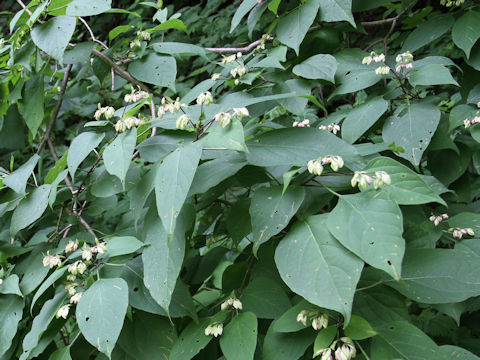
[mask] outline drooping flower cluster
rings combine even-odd
[[[207,327],[204,332],[206,336],[212,336],[217,337],[223,334],[223,323],[219,322],[217,322],[207,326]]]
[[[57,319],[61,317],[65,319],[67,318],[69,311],[71,305],[67,304],[58,309],[56,313],[56,317]]]
[[[471,228],[451,228],[447,231],[452,232],[452,236],[455,238],[460,239],[465,235],[474,236],[475,234],[474,230]]]
[[[403,53],[396,56],[396,61],[397,63],[396,68],[396,72],[398,72],[405,68],[406,69],[412,69],[413,67],[413,55],[409,52],[411,51],[407,51]]]
[[[230,124],[233,116],[234,116],[239,120],[241,121],[244,117],[246,117],[250,116],[249,112],[247,108],[243,107],[244,108],[234,108],[232,109],[233,113],[233,115],[229,112],[221,112],[217,113],[214,117],[214,121],[218,122],[223,128],[224,128]]]
[[[438,216],[433,215],[431,216],[430,216],[429,220],[434,223],[435,226],[437,226],[444,220],[448,220],[449,218],[448,214],[444,213],[446,214],[442,214]]]
[[[261,40],[260,38],[260,42],[256,47],[254,51],[254,55],[262,50],[266,49],[265,48],[266,41],[269,41],[274,39],[274,37],[268,34],[263,34]]]
[[[375,71],[376,74],[379,75],[385,75],[389,74],[390,70],[391,70],[389,66],[385,65],[382,66],[378,67],[377,67]]]
[[[307,119],[303,119],[305,120],[298,122],[300,121],[294,121],[293,126],[294,127],[310,127],[310,121]]]
[[[117,122],[114,126],[115,130],[119,133],[121,133],[133,127],[137,127],[143,125],[146,121],[147,120],[143,118],[139,118],[132,116],[124,118],[123,118],[118,121]]]
[[[372,51],[369,56],[364,57],[362,61],[362,64],[370,65],[373,62],[378,63],[383,62],[381,63],[385,62],[385,56],[382,52],[382,54],[377,54],[376,52]]]
[[[356,349],[353,342],[350,338],[346,337],[342,337],[338,340],[335,340],[329,347],[319,350],[314,354],[314,358],[321,355],[321,360],[333,360],[333,353],[335,356],[335,360],[349,360],[356,357]]]
[[[466,1],[464,0],[440,0],[440,4],[447,7],[459,6],[463,4]]]
[[[375,190],[391,184],[391,179],[387,172],[381,171],[375,171],[373,179],[368,172],[362,171],[356,171],[351,180],[351,184],[353,188],[358,185],[359,189],[364,190],[373,182]]]
[[[115,112],[115,110],[114,108],[110,106],[103,107],[102,108],[100,104],[98,104],[98,108],[95,113],[94,116],[95,120],[99,120],[103,114],[107,120],[113,117]]]
[[[158,110],[158,118],[162,118],[165,113],[169,112],[173,114],[179,112],[182,108],[186,108],[188,104],[181,103],[179,98],[178,96],[174,102],[171,98],[163,97],[161,101],[161,105]]]
[[[188,124],[190,120],[190,118],[187,114],[183,114],[179,116],[176,121],[176,128],[182,130],[184,130]]]
[[[233,298],[229,298],[221,304],[221,310],[224,311],[230,308],[232,308],[236,310],[241,310],[243,309],[243,305],[239,299]]]
[[[337,171],[344,166],[344,162],[342,157],[335,155],[328,155],[324,157],[320,157],[314,160],[310,160],[307,164],[307,170],[312,174],[317,176],[321,175],[324,169],[324,165],[330,164],[331,169],[336,172]]]
[[[196,102],[199,105],[203,105],[207,106],[211,104],[213,102],[213,98],[209,90],[198,95]]]
[[[66,246],[65,249],[65,253],[67,253],[72,252],[77,250],[78,246],[78,240],[72,241],[74,240],[70,240]]]
[[[62,262],[61,258],[63,258],[59,255],[50,255],[48,250],[46,256],[45,254],[42,261],[44,267],[48,266],[51,270],[53,267],[57,267],[60,266]]]
[[[296,321],[301,323],[305,326],[307,326],[307,324],[310,317],[311,321],[311,326],[312,326],[314,330],[321,330],[322,328],[326,328],[328,325],[328,315],[325,313],[319,313],[318,311],[314,311],[302,310],[297,316]]]
[[[141,47],[142,45],[141,41],[150,41],[151,39],[151,34],[147,31],[137,31],[137,38],[130,42],[130,48],[133,49]]]
[[[149,98],[149,94],[145,91],[140,90],[140,91],[135,92],[133,88],[132,87],[132,91],[130,94],[126,94],[124,97],[124,101],[128,103],[134,103],[141,100]]]
[[[321,130],[326,130],[331,132],[336,135],[340,130],[341,128],[339,124],[332,123],[327,126],[323,125],[320,125],[319,128]]]
[[[465,128],[469,128],[469,127],[478,123],[480,123],[480,111],[478,111],[475,115],[474,117],[470,117],[464,120],[464,124]]]

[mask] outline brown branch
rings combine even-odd
[[[396,16],[394,17],[380,20],[365,22],[361,22],[361,25],[365,27],[370,27],[388,24],[392,22],[395,22],[402,16],[406,13],[406,10],[404,10]]]
[[[16,0],[17,4],[18,3],[31,17],[32,13],[26,6],[22,1],[23,0]]]
[[[95,233],[90,226],[81,215],[77,215],[77,217],[79,221],[82,225],[87,231],[88,232],[93,236],[95,240],[98,240],[98,238]]]
[[[87,29],[93,41],[99,44],[106,49],[109,49],[108,46],[101,41],[96,38],[93,33],[93,32],[86,21],[81,17],[78,17],[78,18],[84,25]]]
[[[247,53],[251,51],[255,48],[261,43],[262,39],[259,39],[244,47],[232,47],[226,48],[228,47],[216,48],[205,48],[208,50],[215,53],[219,54],[238,53],[238,52],[243,53]]]
[[[65,93],[67,85],[70,72],[72,68],[72,64],[69,64],[66,68],[62,82],[56,105],[49,123],[45,134],[38,148],[36,153],[39,154],[42,150],[49,137],[63,101],[63,97]]]

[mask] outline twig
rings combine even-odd
[[[361,25],[365,27],[384,25],[389,23],[391,22],[395,22],[402,16],[406,13],[406,10],[404,10],[396,16],[394,17],[380,20],[364,22],[361,22]]]
[[[93,41],[99,44],[106,49],[109,49],[108,46],[101,41],[96,38],[93,33],[93,32],[86,21],[81,17],[78,17],[78,18],[85,26],[90,34],[91,37]]]
[[[49,123],[45,134],[38,148],[36,153],[39,154],[42,150],[49,137],[55,121],[58,115],[61,106],[63,101],[63,97],[65,93],[67,85],[70,72],[72,68],[72,64],[69,64],[66,68],[62,82],[56,105]]]
[[[26,6],[22,1],[23,0],[16,0],[19,5],[20,5],[31,17],[32,13]]]
[[[226,48],[228,47],[218,48],[205,48],[208,50],[215,53],[220,54],[235,53],[239,52],[243,53],[247,53],[251,51],[255,48],[261,43],[262,39],[259,39],[244,47],[234,47]]]
[[[87,231],[88,232],[93,236],[95,240],[98,240],[98,238],[95,233],[90,226],[81,215],[77,215],[77,217],[79,221]]]
[[[151,93],[150,89],[144,84],[140,81],[136,79],[127,71],[123,69],[107,56],[101,52],[96,49],[92,49],[92,54],[96,56],[102,60],[104,62],[113,68],[117,74],[131,83],[138,86],[143,90],[147,92]]]

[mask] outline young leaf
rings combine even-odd
[[[298,209],[303,201],[305,194],[304,188],[298,187],[290,187],[282,195],[282,187],[278,186],[272,186],[268,188],[264,187],[256,190],[251,202],[250,211],[253,232],[252,236],[252,240],[254,244],[253,251],[256,254],[260,245],[268,241],[273,236],[277,234],[287,226],[291,219]]]
[[[193,180],[202,151],[202,146],[198,141],[179,148],[165,158],[158,169],[155,180],[155,187],[157,210],[164,227],[169,235],[174,233],[176,220],[186,198]]]
[[[257,341],[257,320],[256,315],[250,312],[246,312],[235,316],[230,323],[226,326],[220,339],[220,346],[224,355],[227,360],[253,360]]]
[[[76,308],[76,317],[78,325],[82,333],[86,340],[100,351],[110,357],[122,328],[128,304],[128,287],[126,283],[123,279],[115,278],[97,280],[82,296]]]
[[[40,73],[33,76],[26,82],[24,90],[24,97],[19,102],[19,108],[20,112],[24,118],[27,126],[32,134],[32,137],[35,138],[38,130],[43,121],[45,108],[44,107],[45,96],[44,87],[44,73]]]
[[[377,334],[370,325],[367,320],[359,316],[352,315],[350,322],[344,330],[345,335],[353,340],[363,340],[374,336]]]
[[[90,152],[98,146],[104,137],[104,133],[84,132],[74,138],[70,146],[67,158],[68,169],[73,181],[75,172],[82,161],[88,156]]]
[[[341,196],[338,203],[327,219],[328,229],[344,246],[372,266],[383,270],[392,276],[396,280],[400,279],[401,269],[401,264],[405,248],[405,242],[402,236],[403,229],[402,214],[399,207],[394,201],[381,199],[373,197],[369,194],[362,193],[358,194]]]
[[[337,327],[335,326],[330,326],[328,327],[320,330],[315,340],[314,344],[314,348],[313,350],[315,355],[319,351],[327,348],[331,345],[337,334]]]
[[[28,179],[33,171],[37,163],[40,158],[36,153],[30,159],[16,170],[3,179],[3,184],[7,186],[17,193],[20,194],[24,194]]]
[[[111,143],[107,145],[103,153],[103,157],[106,170],[109,174],[117,176],[121,180],[124,190],[125,188],[125,177],[129,168],[136,143],[137,132],[135,126],[131,129],[122,133]]]
[[[300,295],[313,304],[342,313],[345,318],[345,323],[349,322],[354,293],[364,263],[340,244],[327,230],[327,214],[308,217],[304,222],[296,223],[289,232],[281,241],[276,249],[275,260],[280,274],[284,282],[289,286],[291,290]]]
[[[36,46],[55,59],[60,62],[62,62],[64,52],[73,34],[76,23],[76,17],[62,16],[53,17],[45,23],[37,26],[32,30],[31,37]]]
[[[304,353],[307,348],[313,343],[315,336],[315,332],[310,328],[292,334],[288,333],[275,333],[273,330],[274,323],[272,323],[269,328],[265,337],[263,345],[262,358],[264,360],[288,360],[299,359]]]

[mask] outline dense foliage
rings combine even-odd
[[[224,359],[228,360],[365,359],[478,359],[480,355],[480,236],[480,7],[475,0],[301,0],[218,0],[155,2],[96,0],[5,0],[0,6],[0,150],[0,359]]]

